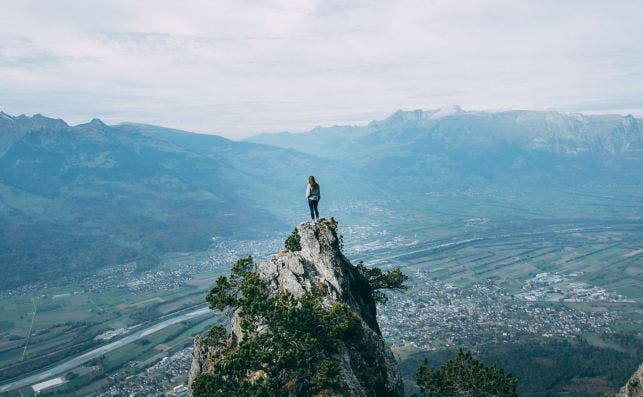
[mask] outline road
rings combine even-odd
[[[37,313],[37,310],[34,298],[31,298],[34,309],[32,319],[29,330],[28,331],[26,340],[21,360],[24,361],[25,356],[29,342],[29,341]]]
[[[54,376],[58,376],[93,359],[101,356],[111,351],[140,339],[174,324],[184,321],[208,315],[214,316],[215,312],[206,307],[205,307],[173,317],[167,319],[146,328],[142,328],[120,339],[65,361],[50,368],[23,378],[0,385],[0,393],[2,393],[17,389],[40,382]]]

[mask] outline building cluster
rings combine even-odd
[[[126,288],[133,293],[144,293],[152,291],[167,290],[184,285],[197,274],[210,273],[216,274],[229,268],[240,257],[253,254],[260,259],[267,256],[269,252],[275,252],[276,240],[246,240],[235,241],[223,240],[219,241],[215,239],[211,250],[214,254],[205,259],[196,261],[192,258],[182,261],[180,267],[174,270],[163,269],[140,272],[122,273],[117,286],[121,288]]]
[[[572,309],[559,302],[535,302],[517,298],[507,293],[500,287],[491,282],[476,283],[466,287],[460,287],[439,282],[420,274],[415,277],[413,287],[406,292],[392,294],[388,303],[380,307],[378,317],[385,338],[394,346],[412,345],[424,349],[433,349],[456,346],[472,346],[490,343],[508,342],[529,335],[550,336],[573,336],[587,331],[602,332],[611,332],[611,324],[621,317],[619,313],[607,311],[586,312]]]
[[[543,272],[538,274],[534,277],[526,280],[522,288],[523,291],[515,296],[528,301],[552,301],[575,302],[586,302],[599,301],[610,302],[633,303],[633,301],[624,296],[612,291],[608,291],[602,288],[575,281],[574,278],[580,276],[583,272],[574,272],[567,275],[556,273]]]
[[[181,286],[197,275],[207,273],[219,273],[227,269],[238,259],[243,256],[254,255],[256,259],[264,259],[278,251],[283,244],[283,241],[274,239],[256,240],[222,240],[215,240],[211,248],[212,255],[204,259],[198,260],[191,256],[186,256],[177,267],[173,270],[163,266],[152,266],[151,270],[139,271],[135,262],[101,268],[96,270],[94,274],[82,276],[72,273],[55,281],[55,286],[69,286],[80,287],[81,291],[73,291],[68,294],[81,292],[102,293],[117,288],[123,288],[134,294],[143,294],[150,292],[166,290]],[[19,297],[31,297],[35,295],[55,297],[54,293],[47,293],[48,283],[36,282],[18,287],[0,291],[0,299],[7,299]]]
[[[98,395],[102,397],[123,396],[130,396],[134,395],[139,396],[183,396],[187,395],[188,389],[186,385],[187,376],[192,360],[192,348],[186,348],[164,358],[137,374],[128,376],[113,382],[106,391]],[[132,363],[134,367],[138,364]]]
[[[127,279],[117,286],[120,288],[126,288],[133,293],[139,293],[153,291],[173,289],[182,285],[193,277],[185,269],[168,271],[164,270],[153,271],[149,271],[130,279]]]
[[[94,337],[94,340],[107,341],[119,336],[125,335],[129,330],[128,328],[124,328],[120,327],[122,328],[108,330]]]

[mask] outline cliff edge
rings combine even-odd
[[[297,226],[301,250],[293,252],[281,252],[269,260],[257,263],[254,271],[266,285],[271,296],[286,295],[297,298],[305,295],[316,294],[324,308],[330,308],[338,302],[349,309],[356,321],[356,338],[342,338],[335,340],[331,358],[339,367],[338,377],[341,387],[337,390],[312,393],[309,389],[297,387],[308,380],[292,379],[284,382],[293,385],[288,390],[284,389],[284,395],[305,396],[311,395],[326,396],[395,397],[404,395],[403,383],[397,363],[382,337],[376,317],[376,303],[369,289],[364,287],[365,279],[342,253],[334,222],[323,220],[318,223],[304,222]],[[239,349],[244,342],[244,325],[243,311],[237,308],[232,314],[230,330],[225,342],[216,347],[209,345],[204,338],[197,336],[194,343],[193,361],[189,376],[190,391],[196,379],[205,374],[213,375],[213,365],[222,354]],[[269,369],[265,366],[265,371],[254,368],[247,368],[248,382],[269,380]],[[258,334],[265,332],[259,329]]]

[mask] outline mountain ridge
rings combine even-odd
[[[335,125],[331,127],[316,127],[308,131],[296,132],[261,133],[244,139],[244,141],[273,144],[269,138],[284,137],[296,138],[313,135],[318,137],[322,134],[339,130],[368,130],[360,134],[365,135],[387,128],[398,128],[402,124],[427,123],[431,124],[444,118],[473,117],[487,117],[503,119],[512,118],[522,122],[531,121],[540,121],[561,126],[571,123],[587,124],[601,122],[605,123],[617,121],[622,121],[626,125],[638,124],[642,122],[630,114],[624,115],[615,114],[595,115],[587,115],[580,113],[564,113],[556,111],[514,110],[505,110],[493,112],[489,111],[467,111],[456,105],[452,106],[429,110],[416,109],[412,110],[398,110],[382,120],[374,120],[364,125]],[[524,133],[531,132],[527,128]]]
[[[430,190],[438,186],[446,188],[472,185],[515,186],[570,185],[607,184],[614,183],[643,184],[642,175],[634,170],[643,167],[643,124],[633,116],[567,114],[551,111],[531,111],[473,112],[456,108],[443,117],[431,118],[438,111],[397,111],[387,118],[359,127],[334,127],[296,134],[271,136],[263,134],[247,140],[321,155],[368,170],[368,178],[385,180],[397,189],[407,189],[415,185],[421,190]]]
[[[440,116],[452,116],[466,114],[487,114],[489,115],[507,113],[528,113],[546,115],[557,115],[581,119],[586,118],[600,118],[604,117],[633,118],[639,123],[643,122],[643,118],[635,117],[630,113],[625,114],[615,113],[587,114],[580,112],[566,112],[555,110],[504,109],[500,110],[466,110],[458,105],[449,105],[433,109],[414,109],[410,110],[398,109],[382,119],[375,119],[363,124],[335,124],[331,126],[323,126],[319,125],[304,131],[295,131],[259,132],[248,137],[241,139],[251,141],[260,136],[283,135],[292,135],[309,134],[315,132],[331,129],[340,128],[361,128],[380,123],[397,119],[414,120],[425,119],[429,119],[437,113]]]

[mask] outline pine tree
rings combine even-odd
[[[448,361],[441,367],[434,371],[429,368],[426,359],[419,367],[416,374],[416,381],[421,390],[421,397],[516,397],[517,380],[509,374],[505,374],[503,370],[499,368],[494,364],[487,366],[472,356],[471,352],[460,349],[456,357]]]

